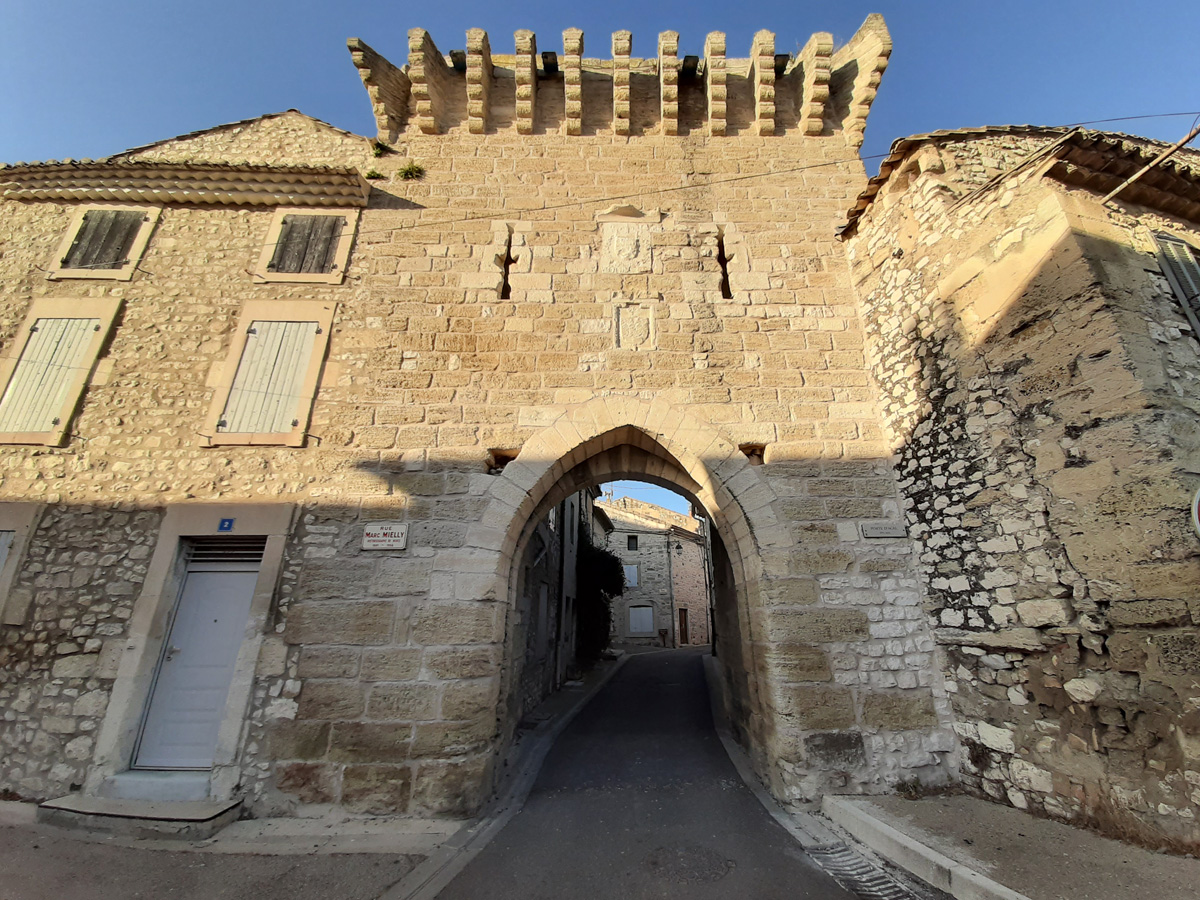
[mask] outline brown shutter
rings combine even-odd
[[[280,233],[268,271],[273,272],[297,274],[326,274],[333,270],[337,246],[345,221],[342,216],[324,215],[289,215],[284,217]]]
[[[136,210],[118,210],[94,209],[86,212],[81,225],[66,256],[62,261],[63,268],[104,270],[121,268],[128,263],[129,251],[145,218],[145,214]]]

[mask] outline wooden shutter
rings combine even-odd
[[[1178,298],[1184,305],[1185,309],[1195,313],[1200,305],[1200,253],[1183,241],[1164,235],[1158,235],[1157,239],[1163,268]]]
[[[7,562],[15,534],[12,530],[0,531],[0,572],[2,572]],[[3,606],[3,597],[0,597],[0,606]]]
[[[299,424],[297,411],[304,398],[303,389],[320,325],[316,322],[253,321],[247,333],[247,339],[217,430],[222,433],[289,433]]]
[[[103,270],[123,268],[129,261],[129,252],[146,217],[142,211],[93,209],[85,213],[80,227],[66,255],[61,262],[62,268]]]
[[[60,419],[69,399],[67,395],[78,383],[80,370],[90,365],[89,355],[95,332],[101,329],[101,320],[94,318],[38,318],[34,324],[0,401],[0,433],[32,433],[53,431],[61,425]]]
[[[283,220],[281,229],[272,258],[267,268],[270,272],[301,274],[327,274],[333,270],[336,259],[336,251],[345,222],[341,215],[286,215]]]

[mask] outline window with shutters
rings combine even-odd
[[[3,348],[0,360],[0,443],[61,446],[84,389],[92,377],[99,354],[109,334],[120,305],[120,300],[76,299],[43,299],[35,301],[23,325],[12,344]]]
[[[303,445],[327,345],[335,304],[316,301],[252,301],[245,305],[214,397],[205,434],[210,446],[233,444],[267,444],[295,446]]]
[[[359,212],[353,209],[321,210],[287,208],[276,211],[254,275],[257,282],[304,282],[337,284],[342,282],[347,264]]]
[[[1200,339],[1200,250],[1184,241],[1166,234],[1157,234],[1156,239],[1159,249],[1160,265],[1196,334]]]
[[[626,587],[630,588],[638,586],[638,565],[623,565]]]
[[[638,550],[638,535],[627,535],[627,550],[634,551]]]
[[[103,205],[82,207],[76,210],[67,232],[59,246],[50,268],[49,277],[53,279],[80,278],[130,280],[147,246],[151,233],[161,214],[160,207]]]
[[[628,608],[629,620],[629,634],[652,634],[654,630],[654,619],[653,608],[649,606],[632,606]]]
[[[0,503],[0,625],[19,625],[25,622],[33,591],[27,588],[18,592],[13,590],[30,537],[42,508],[39,504],[27,503]]]

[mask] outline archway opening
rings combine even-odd
[[[710,647],[716,659],[718,699],[738,740],[748,747],[762,746],[764,717],[757,715],[758,695],[749,629],[746,559],[755,556],[752,534],[733,525],[744,520],[735,500],[697,459],[686,466],[650,435],[635,426],[622,426],[585,442],[549,465],[539,460],[542,475],[527,493],[513,520],[506,631],[506,664],[500,728],[513,728],[555,690],[572,683],[587,666],[588,629],[597,627],[583,600],[601,570],[587,567],[597,549],[619,567],[624,586],[612,599],[604,624],[611,649],[626,653],[673,650],[702,653]]]

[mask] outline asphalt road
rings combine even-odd
[[[634,656],[563,732],[550,752],[524,808],[439,895],[439,900],[495,900],[603,900],[607,898],[721,898],[854,900],[810,860],[790,836],[767,813],[739,777],[715,733],[699,649],[643,654]]]

